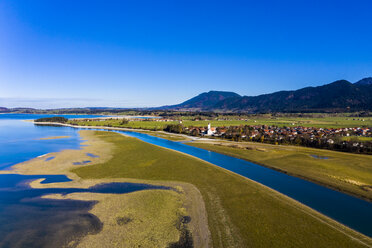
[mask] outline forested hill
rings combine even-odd
[[[293,91],[281,91],[273,93],[256,96],[241,96],[232,92],[226,92],[212,91],[201,94],[183,103],[177,105],[161,107],[165,109],[185,110],[222,111],[245,112],[255,113],[266,112],[322,112],[371,111],[372,109],[372,78],[365,78],[353,84],[345,80],[341,80],[321,86],[315,87],[308,87]]]
[[[10,110],[4,107],[0,107],[0,113],[6,113],[10,111]]]
[[[241,96],[235,92],[215,91],[211,91],[200,94],[180,104],[155,108],[136,108],[132,109],[122,108],[108,108],[104,107],[100,108],[95,107],[85,108],[70,108],[41,110],[29,108],[12,108],[0,107],[0,113],[29,113],[52,114],[65,114],[74,113],[97,114],[121,113],[131,111],[140,111],[146,114],[150,114],[154,111],[159,110],[203,111],[235,112],[256,113],[281,112],[342,112],[365,111],[372,111],[372,77],[368,77],[353,83],[345,80],[341,80],[321,86],[315,87],[308,87],[292,91],[281,91],[273,93],[256,96]]]
[[[224,100],[231,98],[240,98],[241,96],[236,93],[232,92],[218,91],[210,91],[198,95],[198,96],[192,98],[182,103],[177,105],[159,107],[162,109],[182,109],[195,110],[210,109],[214,107],[215,105]]]

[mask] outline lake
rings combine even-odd
[[[63,175],[34,175],[0,174],[0,224],[0,247],[23,247],[28,248],[53,247],[63,247],[71,241],[82,237],[89,233],[98,233],[103,225],[97,217],[89,213],[95,202],[87,201],[44,199],[40,197],[47,194],[66,194],[78,192],[108,193],[121,194],[140,190],[153,189],[168,189],[170,188],[145,184],[125,183],[113,183],[97,185],[88,189],[70,188],[57,188],[35,189],[30,188],[27,183],[40,178],[46,178],[42,183],[63,182],[71,180]],[[21,121],[27,119],[48,117],[44,115],[0,114],[0,169],[5,169],[15,164],[52,152],[56,152],[66,149],[80,149],[82,141],[76,129],[65,127],[37,126],[30,122]],[[86,118],[97,117],[89,115],[65,115],[66,118],[75,118],[79,117]],[[69,136],[69,138],[40,140],[51,136]]]
[[[178,151],[194,156],[216,165],[263,184],[296,200],[364,234],[368,236],[372,237],[372,229],[370,223],[372,223],[372,203],[360,199],[313,183],[308,181],[275,171],[255,164],[247,161],[224,155],[198,148],[189,146],[180,142],[176,142],[167,140],[141,133],[126,131],[114,131],[131,136],[152,144]],[[23,122],[16,118],[10,119],[2,119],[0,114],[0,150],[6,157],[0,156],[0,163],[4,167],[36,157],[49,152],[53,152],[68,148],[79,149],[81,140],[78,134],[79,129],[67,127],[35,126],[31,123]],[[49,136],[71,136],[67,139],[51,140],[39,140],[40,138]],[[14,154],[11,156],[6,156],[7,152]],[[4,148],[6,152],[1,150]]]

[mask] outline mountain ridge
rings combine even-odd
[[[331,83],[320,86],[302,88],[297,90],[281,91],[255,96],[241,96],[235,92],[215,91],[204,92],[182,103],[175,105],[161,107],[158,109],[173,110],[206,111],[237,112],[259,113],[266,112],[316,112],[320,111],[333,112],[368,111],[372,111],[372,77],[364,78],[354,83],[344,80],[338,80]]]
[[[366,77],[368,78],[364,78],[356,82],[355,84],[360,85],[371,85],[372,83],[372,77]]]
[[[214,105],[220,101],[233,97],[242,97],[238,94],[233,92],[223,91],[216,91],[210,90],[212,91],[202,93],[194,97],[179,104],[175,105],[171,105],[160,107],[162,109],[201,109],[213,107]]]

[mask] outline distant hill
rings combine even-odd
[[[355,83],[357,85],[372,85],[372,77],[367,77],[369,78],[365,78]]]
[[[5,113],[11,111],[9,109],[4,107],[0,107],[0,113]]]
[[[216,104],[224,100],[231,98],[242,97],[238,94],[233,92],[215,91],[208,91],[210,92],[203,93],[180,104],[176,105],[160,107],[162,109],[186,110],[196,110],[209,109],[213,108]]]
[[[289,91],[280,91],[269,94],[265,94],[257,96],[241,96],[235,92],[215,91],[205,92],[182,103],[175,105],[152,108],[134,108],[130,109],[122,108],[95,107],[85,108],[72,108],[58,109],[40,110],[29,108],[10,108],[0,107],[0,113],[7,113],[11,112],[16,113],[65,114],[74,113],[89,114],[112,113],[120,113],[131,110],[136,111],[148,111],[148,114],[155,110],[205,111],[234,112],[257,113],[280,112],[341,112],[364,111],[372,111],[372,77],[368,77],[360,80],[353,84],[349,81],[343,80],[336,81],[332,83],[316,87],[308,87],[297,90]]]
[[[198,95],[198,96],[178,105],[167,106],[163,109],[186,110],[215,111],[260,113],[265,112],[334,112],[357,111],[372,111],[372,78],[365,78],[353,84],[345,80],[341,80],[321,86],[315,87],[308,87],[293,91],[281,91],[273,93],[256,96],[241,96],[232,92],[226,92],[212,91]]]

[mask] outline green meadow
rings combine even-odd
[[[198,120],[193,121],[188,118],[182,119],[182,124],[187,127],[192,126],[200,126],[198,127],[207,126],[209,122],[213,126],[228,126],[251,125],[273,125],[282,127],[285,126],[299,126],[323,128],[361,127],[372,127],[372,117],[319,117],[315,118],[305,117],[283,117],[261,116],[253,117],[249,116],[239,118],[223,120],[222,119]],[[75,120],[69,120],[70,124],[97,126],[123,127],[130,128],[154,130],[162,130],[169,124],[178,124],[180,121],[175,121],[163,122],[150,120],[136,121],[129,121],[128,123],[124,123],[120,120],[88,121],[90,122]]]
[[[346,137],[342,137],[342,139],[348,141],[352,140],[364,142],[365,141],[372,141],[372,137],[368,137],[354,136],[348,136]]]
[[[353,195],[372,200],[372,157],[369,155],[363,155],[339,152],[295,146],[282,146],[248,142],[243,142],[239,143],[233,142],[222,141],[200,142],[197,141],[186,144],[247,160],[256,163],[312,181],[316,182]]]
[[[112,158],[104,163],[74,169],[73,172],[84,179],[95,178],[131,178],[147,180],[172,181],[191,183],[199,189],[205,202],[208,218],[208,223],[213,242],[213,247],[329,247],[364,247],[372,245],[371,239],[355,232],[306,207],[287,197],[262,185],[190,156],[146,143],[134,138],[124,136],[116,133],[99,131],[95,133],[99,138],[114,145]]]

